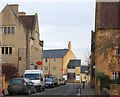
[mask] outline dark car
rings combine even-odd
[[[61,85],[66,85],[66,80],[64,78],[60,78],[59,80]]]
[[[57,86],[58,86],[58,79],[55,77],[51,77],[49,78],[53,79],[54,85]]]
[[[46,78],[45,81],[45,85],[46,87],[50,87],[54,88],[54,84],[53,79],[49,78]]]
[[[13,78],[8,86],[8,91],[10,95],[15,94],[24,94],[22,93],[28,94],[28,95],[32,93],[36,93],[36,89],[33,84],[29,78]]]

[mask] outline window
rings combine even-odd
[[[4,47],[2,47],[2,54],[4,54]]]
[[[10,27],[8,27],[8,34],[10,34]]]
[[[47,71],[48,71],[48,67],[44,67],[44,70]]]
[[[118,77],[119,79],[120,77],[120,71]]]
[[[56,67],[53,67],[53,71],[56,71]]]
[[[8,54],[8,47],[5,47],[5,54]]]
[[[49,60],[45,59],[45,63],[46,62]]]
[[[14,34],[14,27],[12,27],[12,34]]]
[[[117,77],[117,72],[113,72],[112,75],[112,79],[116,79]]]
[[[8,26],[10,27],[0,27],[0,33],[9,34],[14,34],[15,32],[15,27],[14,27]]]
[[[2,26],[1,28],[0,26],[0,34],[2,34],[3,30]]]
[[[6,34],[7,30],[6,26],[5,28],[4,26],[4,34]]]
[[[53,62],[56,62],[56,59],[53,59]]]
[[[2,47],[2,54],[12,54],[12,47]]]
[[[12,54],[12,47],[9,47],[9,54]]]

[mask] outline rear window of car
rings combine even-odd
[[[59,79],[59,81],[62,81],[62,79]]]
[[[18,83],[23,84],[24,82],[24,80],[22,79],[14,79],[9,83]]]
[[[51,77],[50,79],[46,79],[46,82],[52,82],[52,81]]]

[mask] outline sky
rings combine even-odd
[[[49,49],[61,49],[68,48],[68,42],[71,41],[71,47],[73,52],[77,58],[77,59],[81,59],[83,65],[87,64],[86,59],[90,53],[91,45],[91,30],[94,30],[95,14],[95,1],[93,0],[1,0],[0,3],[0,11],[4,8],[6,4],[19,4],[19,11],[22,12],[22,11],[27,13],[25,14],[33,14],[38,13],[39,26],[40,36],[40,40],[43,40],[44,42],[44,50]]]

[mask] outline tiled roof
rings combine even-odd
[[[23,16],[19,16],[20,20],[24,23],[27,28],[28,29],[32,29],[33,27],[33,26],[35,15],[27,15]]]
[[[87,73],[84,71],[88,71],[88,66],[81,66],[81,73]]]
[[[62,58],[66,55],[69,50],[67,49],[58,49],[54,50],[43,50],[43,58],[50,58],[48,57],[53,58]]]
[[[70,60],[67,66],[69,68],[74,68],[78,66],[81,66],[81,60],[76,59],[74,60]]]

